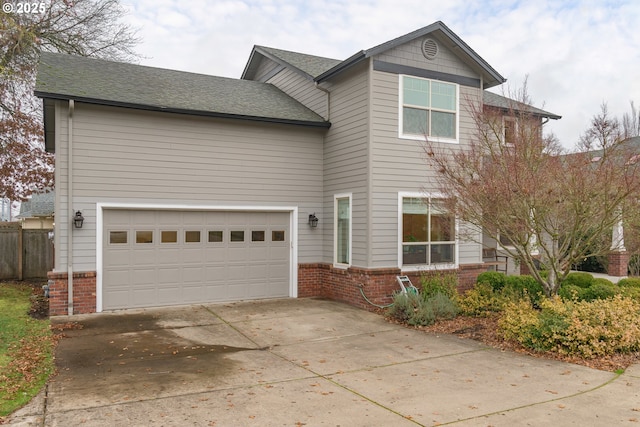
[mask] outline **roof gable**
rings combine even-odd
[[[253,50],[241,78],[250,80],[254,78],[260,59],[261,55],[283,66],[294,70],[311,80],[340,63],[340,60],[305,54],[261,46],[254,46]]]
[[[286,123],[323,127],[328,127],[329,123],[321,117],[271,84],[178,71],[62,54],[44,52],[41,56],[35,92],[38,97],[50,99],[70,99],[92,103],[149,110]]]
[[[346,60],[320,75],[316,79],[316,81],[322,81],[328,79],[337,74],[363,60],[380,54],[396,47],[427,35],[434,35],[440,42],[444,42],[447,48],[452,51],[464,62],[473,68],[476,72],[482,76],[484,83],[484,88],[490,87],[504,83],[507,80],[502,76],[441,21],[438,21],[428,26],[424,27],[412,32],[369,49],[358,52]]]
[[[378,55],[386,51],[419,38],[432,34],[450,50],[482,77],[484,82],[484,89],[504,83],[506,79],[502,76],[442,22],[438,21],[430,25],[366,50],[361,51],[342,61],[338,60],[260,46],[254,46],[248,62],[242,75],[242,79],[251,79],[255,77],[255,72],[258,68],[261,57],[266,57],[311,79],[318,82],[328,79],[365,59]]]

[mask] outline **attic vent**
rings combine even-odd
[[[435,58],[437,54],[439,49],[438,45],[435,40],[434,40],[430,38],[426,38],[422,43],[422,52],[425,57],[426,58],[430,60],[434,59]]]

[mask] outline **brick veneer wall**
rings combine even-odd
[[[73,310],[74,314],[96,313],[96,271],[90,272],[74,272],[73,277]],[[68,274],[65,272],[48,272],[48,282],[50,299],[49,300],[49,314],[52,316],[68,314]]]
[[[298,297],[321,297],[346,302],[352,305],[371,310],[376,308],[364,299],[362,292],[373,304],[384,305],[391,303],[393,293],[400,289],[396,279],[397,275],[408,275],[415,286],[419,286],[421,272],[403,272],[398,268],[367,269],[356,267],[345,269],[335,268],[331,264],[319,263],[299,264],[298,277]],[[73,276],[74,314],[96,313],[96,272],[92,272],[75,272]],[[68,315],[68,276],[66,272],[48,272],[48,281],[50,298],[49,312],[51,316]],[[481,272],[486,271],[484,264],[462,265],[458,270],[450,270],[457,272],[459,279],[458,290],[462,292],[471,288]]]
[[[628,275],[628,267],[630,256],[628,252],[624,251],[613,251],[609,253],[608,258],[607,275],[619,277]]]
[[[391,268],[369,269],[354,267],[344,269],[336,268],[329,264],[320,263],[300,264],[298,272],[298,297],[322,297],[346,302],[352,305],[371,310],[376,308],[365,300],[362,293],[373,303],[379,305],[385,305],[391,303],[393,293],[400,289],[395,276],[408,275],[414,285],[419,286],[421,274],[429,274],[429,272],[403,272],[398,268]],[[449,270],[457,273],[459,280],[458,290],[462,292],[471,288],[475,283],[478,275],[487,269],[483,264],[462,265],[458,270]],[[440,269],[437,273],[443,273]]]

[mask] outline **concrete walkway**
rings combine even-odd
[[[55,318],[54,323],[78,322],[84,329],[68,330],[57,351],[58,376],[51,381],[45,394],[15,414],[8,425],[91,426],[413,426],[451,425],[458,426],[585,426],[640,425],[640,365],[633,366],[621,375],[570,364],[491,349],[479,343],[446,335],[438,336],[390,324],[378,315],[339,303],[316,299],[288,299],[282,300],[144,310]]]

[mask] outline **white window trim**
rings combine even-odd
[[[403,243],[402,239],[403,229],[403,198],[428,198],[441,199],[445,198],[443,194],[435,192],[431,193],[415,192],[398,192],[398,233],[397,231],[398,241],[397,264],[402,271],[425,271],[440,270],[457,269],[459,266],[459,220],[456,215],[454,222],[455,235],[454,246],[454,263],[442,264],[426,264],[410,265],[404,266],[402,262],[403,256]]]
[[[353,241],[352,237],[353,229],[353,212],[352,193],[340,193],[334,195],[334,208],[333,221],[334,225],[333,236],[333,266],[337,268],[341,268],[345,269],[350,267],[353,261],[352,257]],[[349,225],[348,248],[348,255],[349,263],[338,263],[338,199],[344,199],[348,197],[349,203]]]
[[[398,138],[400,139],[424,141],[427,137],[430,141],[443,143],[458,144],[460,140],[460,100],[460,88],[459,84],[450,82],[431,79],[410,75],[399,74],[399,88],[398,99],[399,103],[398,108]],[[419,79],[440,82],[450,84],[456,86],[456,115],[455,125],[456,139],[437,137],[433,137],[426,135],[422,135],[404,134],[403,123],[404,94],[403,79],[404,76]]]

